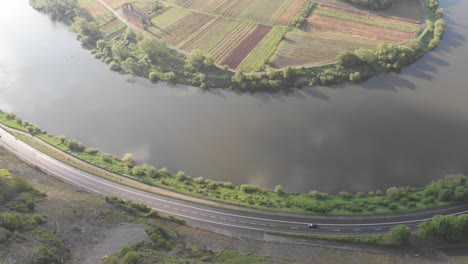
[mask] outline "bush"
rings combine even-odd
[[[396,242],[399,244],[403,244],[408,242],[411,236],[411,230],[408,226],[400,224],[392,228],[389,232],[390,237]]]
[[[140,255],[137,253],[133,251],[130,251],[126,253],[123,259],[123,263],[126,264],[138,264],[140,260]]]
[[[279,195],[283,195],[284,194],[283,187],[281,185],[277,185],[274,190],[275,193]]]
[[[342,191],[343,192],[339,192],[339,194],[338,194],[340,198],[345,199],[351,199],[353,197],[351,193]]]
[[[244,184],[240,186],[241,191],[245,192],[246,193],[251,193],[260,192],[262,190],[260,186],[249,184]]]
[[[93,155],[93,156],[98,154],[99,151],[97,149],[93,148],[87,148],[85,149],[85,153],[87,153],[89,155]]]
[[[77,152],[82,152],[86,149],[85,148],[82,144],[77,141],[73,139],[66,139],[64,142],[64,144],[69,150]]]
[[[56,255],[49,249],[45,247],[41,246],[40,246],[36,248],[38,253],[37,254],[34,260],[34,263],[37,264],[48,264],[61,263]]]

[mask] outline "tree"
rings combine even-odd
[[[150,38],[146,37],[148,38],[143,38],[143,40],[138,43],[138,45],[145,55],[151,62],[152,64],[156,65],[160,61],[161,57],[165,57],[168,52],[168,49],[166,45],[162,42],[154,38]]]
[[[115,58],[119,59],[118,60],[123,62],[124,61],[130,56],[129,50],[128,49],[124,43],[120,41],[115,41],[112,46],[112,52]]]
[[[95,22],[89,22],[85,19],[80,17],[77,17],[74,23],[71,25],[71,29],[75,32],[76,32],[79,38],[83,44],[88,46],[95,47],[98,40],[102,38],[102,34],[99,28]]]
[[[185,64],[186,68],[191,71],[194,72],[202,72],[211,67],[214,63],[213,58],[204,54],[202,51],[198,50],[193,50],[187,58]]]
[[[403,244],[408,242],[411,236],[411,230],[408,226],[401,224],[392,228],[389,232],[389,234],[392,239],[400,244]]]

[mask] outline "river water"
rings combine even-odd
[[[299,91],[292,95],[274,94],[239,95],[229,91],[217,89],[204,93],[197,88],[184,86],[170,87],[163,83],[153,85],[146,80],[112,72],[80,46],[74,35],[63,24],[51,22],[48,17],[33,10],[24,0],[2,2],[5,11],[0,17],[0,108],[14,112],[51,133],[75,138],[87,145],[121,156],[126,152],[132,152],[139,161],[176,171],[182,170],[191,175],[238,183],[251,183],[269,187],[281,184],[287,191],[306,192],[313,190],[336,192],[341,190],[364,191],[383,189],[395,185],[420,186],[449,174],[468,172],[468,72],[466,66],[468,59],[468,47],[465,42],[468,35],[468,1],[445,0],[440,4],[445,8],[448,25],[446,36],[440,47],[400,74],[380,75],[360,85],[347,84],[333,87],[316,87]]]

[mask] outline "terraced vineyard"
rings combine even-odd
[[[274,68],[280,69],[288,66],[317,65],[332,63],[340,53],[361,48],[373,48],[382,42],[403,43],[417,36],[421,26],[413,21],[375,15],[367,11],[356,9],[348,5],[335,4],[331,2],[319,4],[310,17],[303,19],[304,11],[310,6],[311,0],[150,0],[140,0],[134,3],[148,11],[153,4],[162,5],[158,11],[151,15],[152,26],[146,29],[170,45],[183,51],[200,50],[214,58],[215,63],[221,66],[226,64],[231,70],[258,71]],[[96,18],[108,15],[109,12],[102,8],[97,0],[79,0],[83,7]],[[125,25],[113,20],[99,26],[110,36],[115,36],[125,30]],[[103,0],[117,11],[128,0]],[[291,20],[299,21],[304,21],[303,29],[291,28]]]

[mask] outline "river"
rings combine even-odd
[[[218,88],[205,93],[197,88],[184,86],[171,87],[163,83],[152,84],[146,80],[111,72],[105,64],[93,58],[89,51],[82,49],[74,35],[65,25],[50,21],[48,17],[33,10],[26,0],[2,2],[5,11],[0,17],[0,108],[15,112],[25,120],[31,121],[52,134],[75,138],[87,145],[120,156],[131,151],[139,161],[176,171],[183,170],[189,175],[239,183],[252,183],[271,188],[280,183],[286,191],[305,192],[316,190],[329,192],[382,190],[395,185],[420,186],[449,174],[468,173],[468,73],[466,65],[468,54],[466,39],[468,35],[468,1],[445,0],[440,5],[446,9],[447,33],[439,48],[399,74],[380,75],[359,85],[347,84],[331,87],[316,87],[301,90],[291,95],[275,94],[238,94]]]

